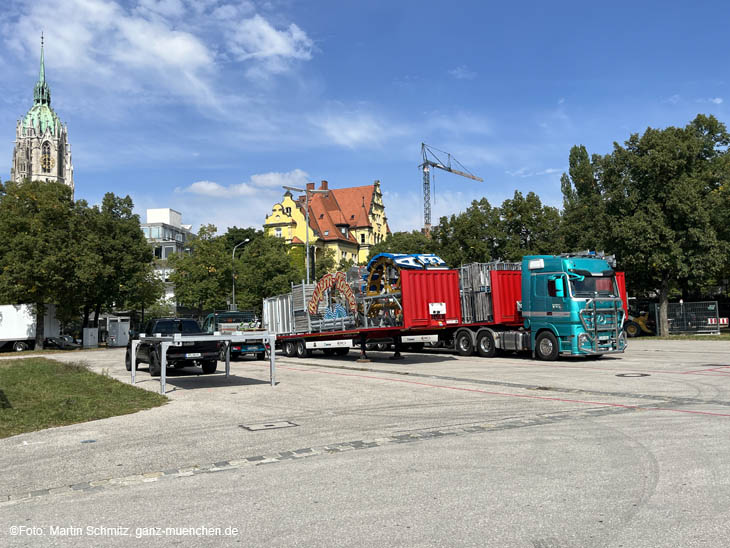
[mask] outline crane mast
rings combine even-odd
[[[422,164],[418,167],[422,168],[423,178],[424,216],[424,225],[423,232],[429,235],[431,228],[431,168],[436,168],[477,181],[483,182],[483,179],[472,174],[459,162],[449,153],[434,148],[424,143],[421,144],[422,160]],[[451,166],[452,161],[463,169],[461,170],[455,169]],[[446,162],[442,161],[436,153],[446,156]]]

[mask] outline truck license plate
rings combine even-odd
[[[201,357],[201,353],[188,353],[184,356],[187,358],[199,358]]]

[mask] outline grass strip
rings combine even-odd
[[[125,384],[109,377],[89,371],[84,365],[76,363],[62,363],[43,358],[29,358],[9,361],[0,366],[0,438],[51,427],[60,426],[132,413],[164,404],[169,399],[159,394]]]

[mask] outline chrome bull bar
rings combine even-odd
[[[592,354],[620,353],[624,351],[628,345],[623,329],[625,314],[621,298],[592,298],[587,300],[584,309],[579,312],[580,321],[585,331],[582,335],[590,342],[590,348],[581,347],[581,337],[579,337],[578,344],[579,350]]]

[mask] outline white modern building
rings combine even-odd
[[[165,282],[165,292],[164,299],[167,303],[177,306],[175,297],[174,285],[169,278],[172,270],[168,265],[168,258],[173,254],[186,252],[187,241],[192,237],[191,226],[182,224],[182,213],[169,208],[146,209],[146,222],[141,224],[142,230],[147,240],[153,248],[155,260],[155,269],[157,276]]]

